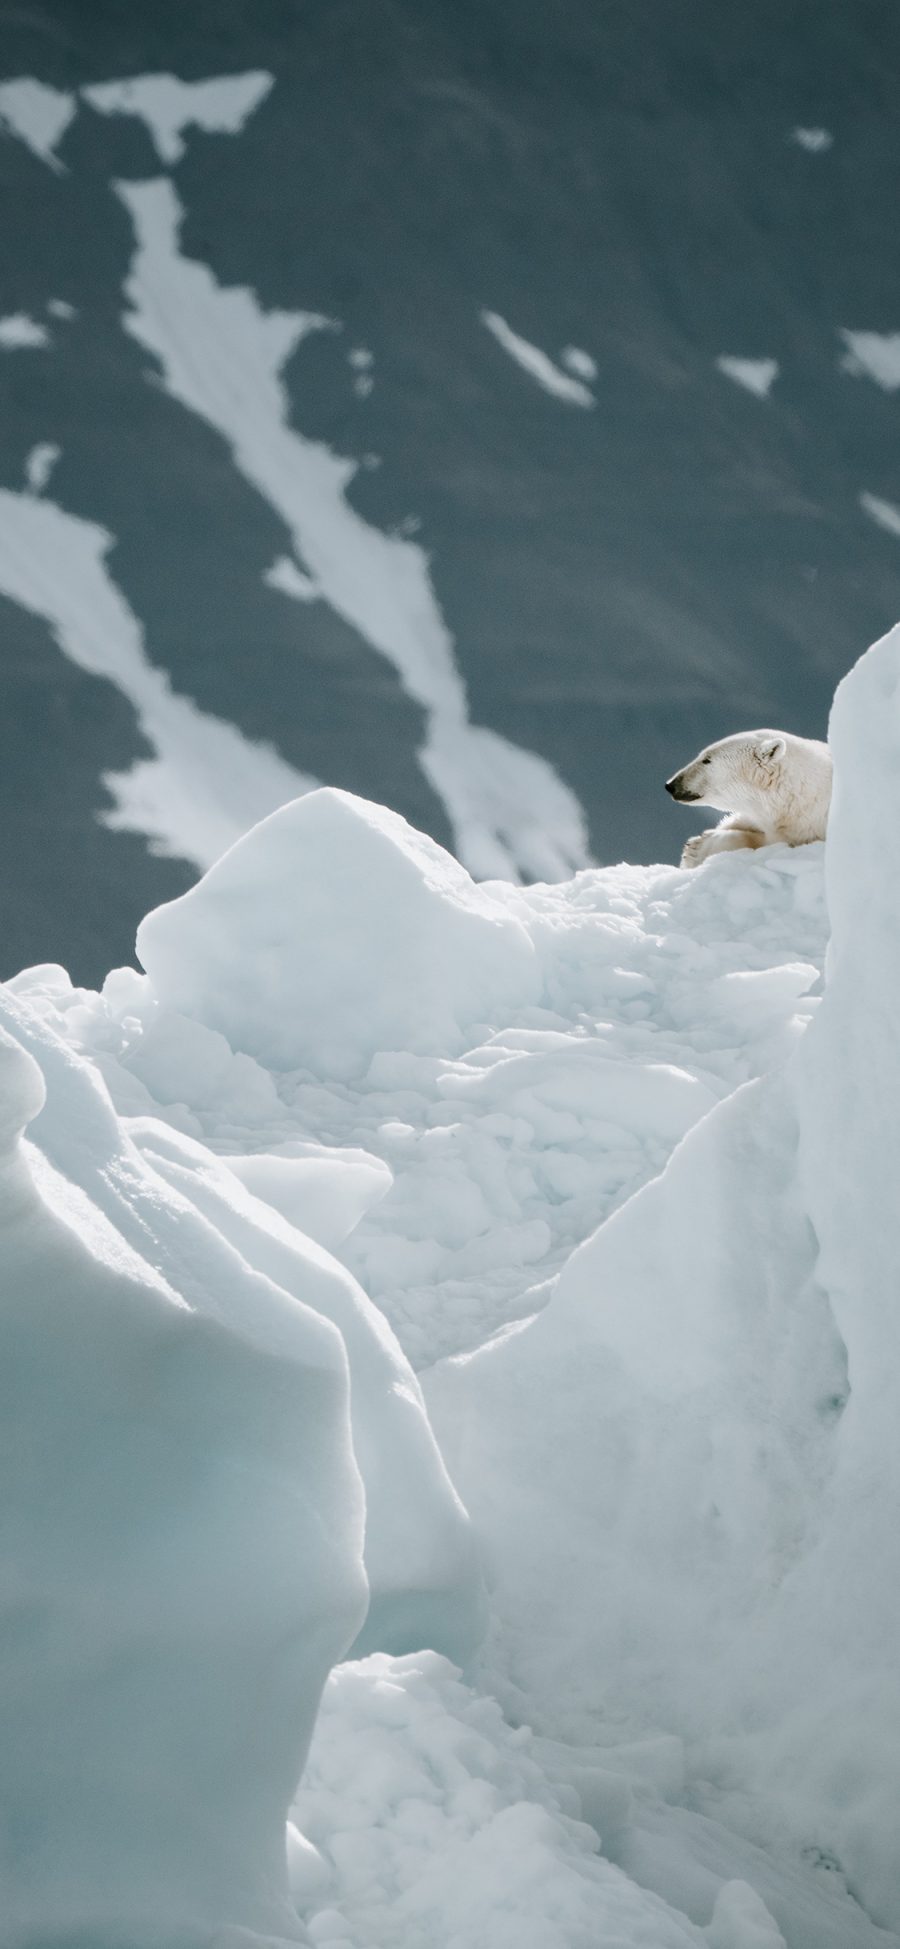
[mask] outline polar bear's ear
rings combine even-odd
[[[774,763],[782,757],[786,750],[786,743],[784,737],[777,737],[761,741],[757,748],[758,758],[765,763]]]

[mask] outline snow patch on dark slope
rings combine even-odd
[[[0,84],[0,121],[6,133],[20,138],[36,156],[57,172],[63,171],[65,166],[56,155],[56,150],[77,111],[77,101],[70,95],[32,77],[23,77]]]
[[[426,713],[427,736],[419,760],[449,814],[457,853],[475,874],[559,878],[588,861],[586,836],[578,803],[543,761],[470,722],[465,691],[422,547],[396,535],[388,536],[363,519],[346,498],[357,464],[304,437],[288,424],[289,401],[279,375],[308,333],[328,328],[329,320],[315,313],[264,313],[250,290],[223,290],[205,266],[188,261],[178,248],[182,214],[172,184],[162,180],[115,186],[134,223],[137,250],[126,288],[130,304],[125,326],[161,363],[167,388],[183,404],[209,421],[228,440],[237,467],[282,517],[317,591],[366,641],[396,667],[405,691]]]
[[[49,454],[51,467],[55,449],[45,447],[33,491],[16,495],[0,489],[0,592],[47,621],[62,652],[79,668],[109,679],[135,709],[137,722],[156,756],[139,761],[128,774],[105,773],[103,779],[115,803],[102,819],[110,829],[141,832],[157,854],[188,860],[202,872],[256,820],[318,782],[294,772],[273,749],[250,742],[235,727],[203,714],[190,699],[174,695],[168,676],[149,664],[140,625],[105,565],[114,538],[96,524],[83,521],[37,493]]]
[[[273,75],[263,72],[214,77],[200,82],[184,82],[169,74],[142,75],[119,81],[89,86],[81,90],[84,101],[103,115],[137,115],[147,124],[161,162],[174,166],[185,154],[184,130],[198,128],[210,133],[240,134],[249,117],[266,97],[274,82]]]

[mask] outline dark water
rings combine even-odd
[[[377,452],[382,466],[356,476],[349,498],[384,530],[415,514],[469,690],[473,717],[548,758],[584,803],[596,859],[674,857],[690,826],[664,796],[661,781],[708,739],[757,722],[822,736],[833,686],[863,646],[900,616],[900,542],[860,511],[861,490],[900,504],[899,395],[840,372],[840,329],[900,332],[900,13],[895,4],[690,1],[514,0],[129,1],[31,0],[0,6],[3,78],[31,75],[61,88],[160,70],[188,79],[269,68],[277,84],[237,138],[192,132],[174,178],[187,214],[182,246],[226,284],[250,284],[264,306],[319,310],[345,321],[345,341],[372,348],[376,383],[368,400],[355,399],[325,341],[304,349],[303,382],[288,368],[298,428],[343,453]],[[117,537],[109,568],[145,627],[148,653],[198,705],[275,744],[297,768],[388,802],[447,843],[447,820],[414,758],[423,726],[391,668],[323,604],[293,605],[259,579],[288,541],[279,519],[236,473],[221,437],[147,380],[148,356],[120,328],[133,233],[109,181],[160,175],[161,165],[142,122],[81,110],[59,146],[67,174],[54,174],[18,140],[0,139],[3,224],[0,312],[44,314],[49,295],[78,308],[50,353],[0,356],[1,484],[20,488],[25,457],[38,440],[61,446],[51,497]],[[144,751],[131,708],[108,682],[77,672],[39,619],[2,602],[2,974],[32,960],[57,959],[90,982],[130,954],[139,915],[190,882],[191,870],[97,824],[104,769],[122,769]],[[566,343],[588,348],[598,364],[595,411],[568,410],[522,373],[477,321],[486,306],[555,357]],[[715,370],[718,354],[777,358],[781,375],[764,401]],[[811,154],[789,139],[796,125],[829,129],[834,145]]]

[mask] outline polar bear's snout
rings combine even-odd
[[[684,783],[685,773],[682,771],[666,781],[665,788],[675,800],[682,802],[693,802],[699,799],[700,795],[688,789]]]

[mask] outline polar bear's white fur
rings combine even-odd
[[[694,836],[684,847],[680,865],[693,868],[714,853],[781,842],[794,846],[824,839],[831,795],[832,763],[827,744],[771,729],[736,733],[705,748],[692,762],[666,782],[666,790],[679,802],[708,805],[729,815],[717,826]]]

